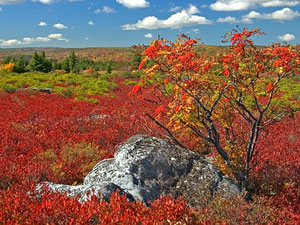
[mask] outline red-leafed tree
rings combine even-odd
[[[262,138],[269,125],[295,112],[299,107],[296,97],[289,97],[289,88],[285,87],[293,84],[285,81],[294,75],[299,75],[300,67],[300,57],[299,50],[291,46],[276,44],[266,47],[255,47],[250,37],[264,34],[258,29],[249,30],[245,28],[239,31],[235,29],[224,36],[224,41],[232,42],[226,53],[220,53],[214,56],[207,56],[199,51],[202,45],[182,34],[174,43],[163,39],[156,40],[143,52],[143,59],[140,65],[144,72],[147,82],[152,85],[158,92],[168,95],[171,99],[170,104],[157,108],[154,116],[149,115],[157,124],[163,127],[177,144],[185,145],[180,140],[188,138],[192,141],[195,149],[204,147],[214,155],[216,163],[222,170],[235,177],[247,193],[251,194],[250,173],[254,167],[253,158],[258,151],[257,144]],[[168,124],[163,126],[161,121],[162,115],[167,116]],[[134,92],[140,92],[140,86],[134,87]],[[286,86],[282,86],[283,82]]]

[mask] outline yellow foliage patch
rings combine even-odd
[[[12,72],[15,64],[11,62],[11,63],[1,65],[0,68],[5,71]]]

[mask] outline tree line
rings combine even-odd
[[[129,66],[130,63],[114,61],[95,61],[85,58],[78,56],[73,52],[68,56],[61,61],[56,60],[47,58],[45,52],[43,51],[40,53],[36,52],[31,56],[23,56],[13,57],[9,56],[4,59],[1,64],[6,65],[10,63],[13,65],[12,72],[21,73],[32,71],[42,72],[46,73],[57,70],[63,70],[67,73],[79,73],[85,70],[90,69],[94,71],[106,71],[106,73],[110,73],[114,70],[125,66]]]

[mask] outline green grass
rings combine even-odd
[[[80,99],[86,99],[90,96],[97,95],[102,95],[109,94],[110,90],[117,87],[116,83],[109,81],[110,75],[102,74],[70,74],[48,73],[30,72],[21,74],[5,72],[6,71],[0,71],[0,90],[10,93],[12,93],[25,88],[30,89],[50,88],[52,92],[56,93],[65,97],[77,96],[77,100]]]

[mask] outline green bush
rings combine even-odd
[[[89,96],[108,94],[111,90],[117,88],[117,84],[109,80],[110,76],[108,75],[102,75],[96,76],[92,74],[76,74],[72,73],[66,74],[52,73],[32,72],[22,73],[22,74],[0,71],[0,89],[1,89],[9,93],[13,93],[19,89],[26,88],[31,89],[50,88],[53,92],[66,97],[71,97],[77,95],[83,97],[86,99],[90,98]],[[92,102],[96,102],[95,98]]]

